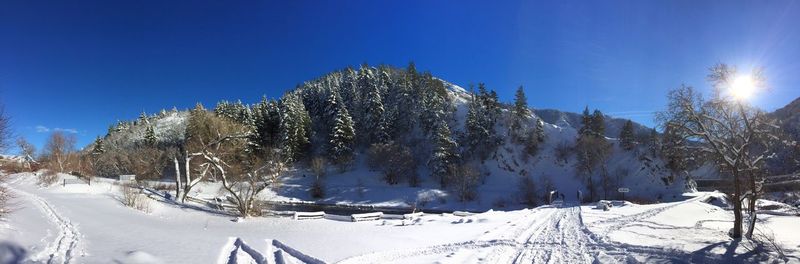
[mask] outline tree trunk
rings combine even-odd
[[[588,179],[588,183],[587,185],[589,190],[590,196],[590,201],[594,201],[594,197],[595,193],[594,183],[592,179],[591,172],[587,178]]]
[[[734,207],[734,224],[733,231],[731,237],[735,239],[741,238],[742,234],[742,211],[741,190],[740,185],[738,177],[738,173],[734,171],[734,196],[732,200]]]
[[[191,185],[191,179],[190,172],[191,170],[190,165],[190,161],[191,159],[187,151],[185,161],[185,178],[184,189],[182,198],[182,202],[185,202],[186,197],[189,195],[189,192],[192,186]]]
[[[749,228],[746,234],[747,238],[751,239],[754,231],[757,218],[757,210],[756,205],[758,197],[758,193],[755,174],[751,173],[750,178],[750,182],[751,194],[749,202],[749,207],[750,219]]]
[[[178,160],[176,155],[176,157],[174,157],[175,173],[176,173],[175,179],[176,187],[175,201],[178,201],[181,197],[181,177],[180,168]]]

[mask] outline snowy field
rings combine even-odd
[[[726,234],[731,225],[732,212],[705,201],[716,193],[695,193],[678,202],[644,205],[619,203],[609,211],[571,204],[510,211],[493,211],[465,216],[449,214],[428,214],[412,220],[388,219],[355,223],[332,219],[297,220],[287,217],[262,217],[237,221],[230,216],[156,200],[150,201],[151,213],[146,213],[123,206],[120,201],[118,187],[109,181],[94,182],[90,185],[56,185],[46,188],[39,187],[33,174],[12,174],[7,184],[15,193],[17,210],[0,224],[0,263],[198,263],[593,263],[624,263],[653,262],[688,263],[771,262],[778,260],[775,254],[747,254],[749,248],[758,246],[748,241],[731,241]],[[759,232],[772,235],[792,263],[800,263],[800,219],[792,209],[783,209],[760,214]]]

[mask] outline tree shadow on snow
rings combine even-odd
[[[2,241],[0,244],[0,263],[16,264],[21,263],[26,259],[27,255],[27,250],[20,246],[12,242]]]
[[[751,249],[747,248],[747,252],[739,254],[736,253],[737,248],[743,247],[741,239],[735,239],[733,240],[720,242],[709,245],[701,249],[691,253],[691,261],[697,263],[711,262],[724,263],[756,263],[770,260],[770,256],[762,244],[755,244],[755,247]],[[717,248],[724,248],[724,253],[720,255],[711,252]]]

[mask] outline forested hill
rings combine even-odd
[[[524,87],[518,89],[513,102],[500,102],[496,92],[482,84],[467,90],[437,78],[427,72],[418,72],[413,63],[405,68],[363,66],[335,71],[305,83],[275,99],[264,98],[253,104],[222,101],[212,108],[199,105],[189,111],[163,111],[154,115],[143,114],[138,120],[114,124],[106,134],[85,150],[92,154],[94,173],[103,176],[132,173],[152,178],[169,178],[174,168],[170,162],[207,146],[211,135],[246,135],[246,140],[229,152],[241,156],[271,158],[277,156],[292,168],[303,169],[325,164],[342,176],[352,171],[375,174],[374,178],[391,185],[417,186],[447,190],[463,200],[475,199],[477,193],[491,192],[503,194],[516,193],[520,185],[535,189],[582,189],[594,199],[616,195],[616,188],[622,186],[639,186],[635,194],[654,198],[683,192],[683,175],[672,170],[663,158],[679,151],[663,148],[658,135],[647,128],[629,121],[609,118],[599,110],[585,111],[582,115],[551,110],[532,111],[528,105]],[[128,157],[142,156],[140,152],[146,152],[147,162]],[[313,182],[313,189],[324,185]],[[329,177],[325,181],[335,181],[336,177]],[[237,162],[250,159],[237,157]]]

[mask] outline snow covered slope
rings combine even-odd
[[[557,157],[558,147],[570,147],[574,145],[577,133],[575,121],[560,119],[555,123],[544,123],[545,140],[536,156],[525,155],[522,145],[512,143],[506,136],[510,122],[510,112],[504,108],[495,130],[498,135],[504,135],[505,140],[493,155],[479,166],[482,174],[477,200],[466,203],[456,203],[450,190],[438,188],[437,182],[429,176],[424,162],[419,166],[422,182],[420,188],[385,184],[378,172],[369,170],[365,163],[366,154],[363,149],[356,153],[356,161],[349,171],[340,173],[332,169],[326,177],[326,197],[320,200],[311,198],[308,191],[313,183],[313,177],[304,177],[313,174],[301,163],[285,175],[283,188],[270,193],[267,197],[274,200],[297,201],[315,201],[329,203],[348,203],[390,206],[423,206],[428,208],[482,210],[493,208],[519,208],[525,205],[520,204],[519,183],[524,177],[531,177],[535,183],[540,204],[544,202],[545,193],[555,190],[565,194],[566,199],[572,201],[577,200],[577,191],[588,193],[585,180],[576,176],[574,155],[562,160]],[[643,145],[630,152],[620,149],[615,138],[608,138],[614,148],[605,167],[608,180],[596,184],[600,186],[597,197],[601,199],[621,198],[616,188],[623,187],[630,189],[627,198],[651,201],[676,199],[685,189],[684,179],[672,179],[660,159],[652,157]],[[115,145],[133,144],[144,137],[145,124],[152,126],[159,141],[170,142],[182,142],[188,111],[173,111],[130,122],[120,122],[104,140],[124,143]],[[454,110],[454,119],[451,125],[454,134],[463,133],[470,93],[456,85],[443,81]],[[528,126],[532,126],[540,119],[547,121],[533,112],[528,121]],[[617,120],[611,120],[608,127],[612,130]],[[571,115],[561,112],[562,117]],[[172,174],[167,172],[167,181]],[[600,178],[593,178],[598,183]],[[647,128],[637,127],[643,131]]]
[[[312,220],[294,220],[282,217],[253,218],[235,222],[231,216],[193,209],[197,204],[180,205],[160,200],[150,200],[152,212],[146,213],[123,206],[118,199],[120,194],[114,181],[99,180],[91,185],[37,186],[34,174],[24,173],[11,176],[9,183],[20,209],[0,223],[0,263],[213,263],[224,264],[247,263],[586,263],[705,263],[756,262],[773,263],[780,258],[774,254],[748,254],[746,248],[754,246],[750,241],[732,241],[725,235],[733,219],[730,210],[706,203],[706,198],[719,193],[695,193],[676,202],[646,205],[619,202],[609,211],[571,204],[507,211],[492,211],[464,216],[449,214],[426,214],[414,220],[387,219],[363,222],[342,222],[331,218]],[[770,235],[783,250],[789,263],[800,262],[800,237],[789,231],[800,229],[798,217],[791,214],[761,214],[760,232]]]

